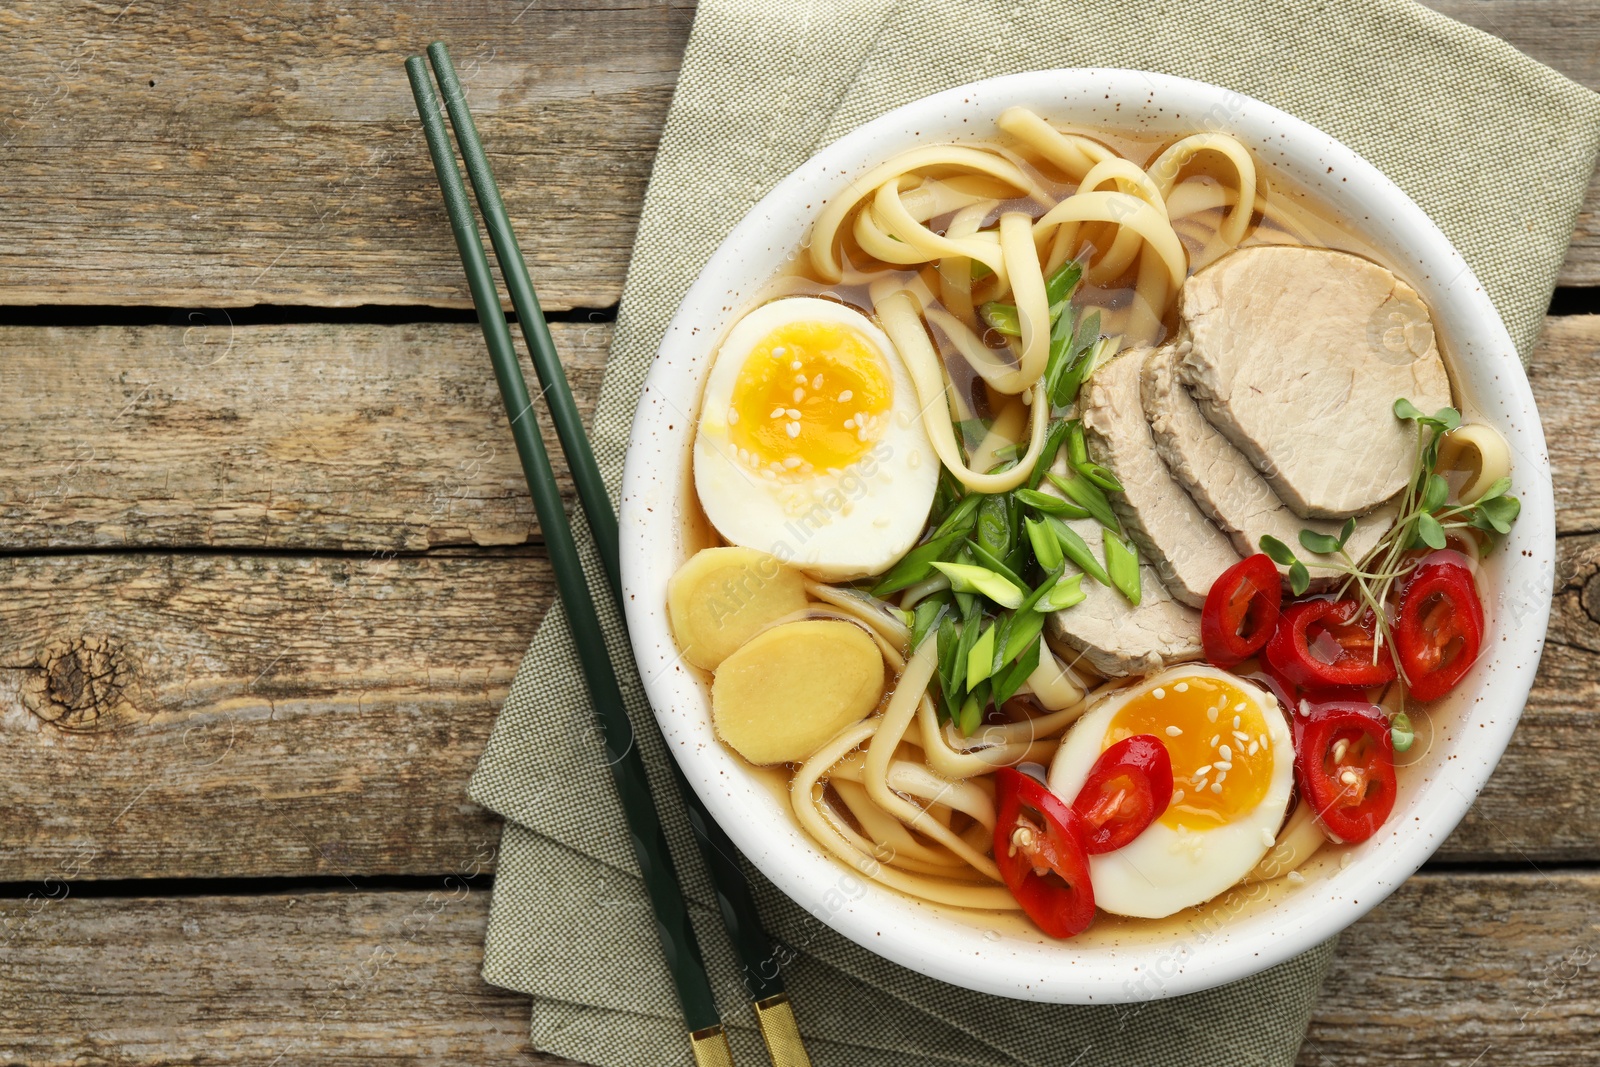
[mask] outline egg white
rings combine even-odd
[[[735,325],[719,348],[705,389],[694,447],[694,476],[697,495],[708,519],[728,542],[766,552],[820,579],[829,581],[850,580],[884,572],[915,544],[925,526],[937,483],[939,462],[925,434],[912,380],[887,336],[865,315],[832,301],[806,297],[776,300],[753,310]],[[856,330],[879,350],[892,384],[892,398],[875,440],[847,468],[801,476],[754,470],[742,463],[729,439],[728,413],[738,376],[750,351],[773,331],[792,322],[836,322]]]
[[[1169,690],[1186,679],[1207,678],[1223,681],[1245,693],[1267,725],[1272,763],[1268,789],[1259,804],[1224,825],[1200,831],[1178,829],[1155,822],[1129,844],[1113,852],[1089,857],[1090,877],[1097,906],[1109,913],[1155,919],[1203,903],[1235,885],[1262,860],[1281,826],[1293,790],[1293,751],[1289,727],[1274,696],[1259,687],[1219,669],[1200,664],[1181,664],[1110,695],[1080,718],[1059,748],[1050,769],[1049,788],[1069,803],[1077,796],[1104,747],[1104,738],[1113,716],[1132,699],[1162,686]],[[1174,767],[1175,787],[1181,788],[1185,768]]]

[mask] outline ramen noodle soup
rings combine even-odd
[[[1362,240],[1282,184],[1235,138],[1211,131],[1159,142],[1104,130],[1062,129],[1024,108],[1007,110],[986,141],[921,145],[872,168],[819,208],[792,271],[774,279],[719,343],[702,395],[693,448],[694,499],[716,537],[670,579],[667,612],[683,658],[706,677],[717,738],[786,792],[797,823],[824,853],[908,897],[996,922],[1010,912],[1052,938],[1073,938],[1096,921],[1151,922],[1200,906],[1241,885],[1295,882],[1310,856],[1370,838],[1393,810],[1401,768],[1429,729],[1429,707],[1467,676],[1487,639],[1476,566],[1517,517],[1508,447],[1490,426],[1461,422],[1428,307]]]

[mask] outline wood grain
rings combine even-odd
[[[149,546],[416,551],[438,546],[520,544],[537,539],[537,528],[480,336],[470,324],[230,326],[219,318],[207,327],[0,328],[0,359],[11,385],[0,398],[0,551]],[[1560,531],[1600,531],[1600,479],[1591,460],[1600,446],[1592,399],[1600,389],[1600,316],[1551,317],[1530,369],[1554,467]],[[611,326],[600,322],[553,326],[580,407],[586,414],[597,397]],[[546,418],[547,445],[559,455]]]
[[[540,0],[531,4],[369,5],[357,10],[321,2],[254,15],[222,7],[167,18],[159,6],[102,4],[67,7],[29,0],[0,11],[0,29],[15,46],[0,69],[1,201],[15,206],[0,253],[0,302],[181,306],[419,304],[469,306],[400,63],[435,37],[450,41],[542,297],[550,308],[611,306],[618,296],[648,173],[693,11],[687,3],[628,0],[606,5]],[[1434,7],[1499,36],[1585,85],[1600,86],[1593,29],[1600,19],[1600,0],[1436,0]],[[1564,285],[1600,285],[1600,184],[1596,180],[1560,279]]]
[[[78,899],[64,876],[29,900],[0,902],[9,943],[0,958],[0,989],[15,990],[0,1013],[0,1055],[40,1067],[83,1063],[265,1065],[277,1062],[362,1067],[378,1062],[476,1065],[556,1063],[527,1048],[527,998],[489,987],[478,976],[489,894],[458,877],[441,879],[437,889],[411,892],[330,892],[167,899]],[[1600,1023],[1593,1010],[1600,875],[1421,874],[1345,934],[1299,1061],[1302,1067],[1340,1067],[1394,1063],[1568,1065],[1600,1057]],[[459,872],[479,862],[469,847],[453,859]]]
[[[300,5],[186,7],[179,18],[159,5],[18,3],[0,11],[0,30],[12,44],[0,73],[1,201],[12,207],[0,256],[0,302],[179,306],[425,304],[470,307],[402,63],[436,38],[448,41],[542,298],[550,308],[615,304],[650,167],[692,15],[691,5],[653,0],[613,5],[566,2],[342,5],[319,1]]]
[[[387,553],[307,558],[274,554],[119,554],[0,558],[0,750],[7,754],[0,792],[0,882],[40,879],[88,846],[97,854],[84,878],[429,874],[449,869],[463,844],[493,835],[494,817],[468,802],[465,788],[516,666],[552,594],[548,564],[536,551],[520,549],[396,558]],[[1563,538],[1562,579],[1547,651],[1526,713],[1499,768],[1468,817],[1439,854],[1442,859],[1551,862],[1600,860],[1600,805],[1592,791],[1594,718],[1600,690],[1600,537]]]
[[[439,545],[520,544],[536,536],[537,525],[480,332],[472,324],[233,326],[217,317],[208,325],[160,327],[0,328],[0,363],[8,369],[0,400],[0,547],[19,551],[96,546],[227,547],[415,551]],[[588,416],[599,387],[611,325],[556,323],[553,333],[581,411]],[[542,406],[536,412],[553,456],[562,454]],[[524,375],[535,393],[539,382],[524,355]],[[563,462],[556,461],[564,490],[570,490]]]

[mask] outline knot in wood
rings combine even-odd
[[[126,694],[133,678],[133,667],[120,643],[114,638],[103,635],[83,635],[67,641],[56,642],[40,650],[22,695],[24,706],[38,717],[62,730],[84,732],[108,729],[124,718],[129,709]]]

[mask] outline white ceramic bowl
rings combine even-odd
[[[1075,69],[1014,74],[952,89],[893,110],[816,154],[754,207],[712,257],[671,321],[634,420],[622,496],[623,582],[634,651],[661,728],[687,777],[709,809],[752,863],[803,908],[858,944],[916,971],[972,990],[1049,1002],[1114,1003],[1192,992],[1253,974],[1318,944],[1360,918],[1420,867],[1462,818],[1503,752],[1529,692],[1546,628],[1554,567],[1554,516],[1548,461],[1533,398],[1509,336],[1476,278],[1442,233],[1391,181],[1334,139],[1277,109],[1218,87],[1157,74],[1111,69]],[[1203,128],[1228,131],[1248,146],[1264,166],[1317,195],[1403,271],[1433,310],[1460,400],[1471,416],[1493,423],[1512,445],[1522,513],[1506,545],[1485,564],[1481,579],[1492,624],[1488,648],[1462,688],[1432,714],[1435,735],[1414,748],[1391,819],[1343,865],[1326,849],[1305,868],[1305,884],[1235,893],[1176,921],[1141,925],[1101,915],[1092,930],[1069,942],[1053,942],[1021,922],[969,917],[911,901],[828,859],[797,827],[783,800],[716,740],[710,727],[706,681],[678,659],[664,607],[667,578],[699,544],[687,514],[689,457],[700,392],[718,341],[763,284],[790,262],[815,212],[852,177],[914,144],[991,137],[995,115],[1017,103],[1058,123],[1175,135]]]

